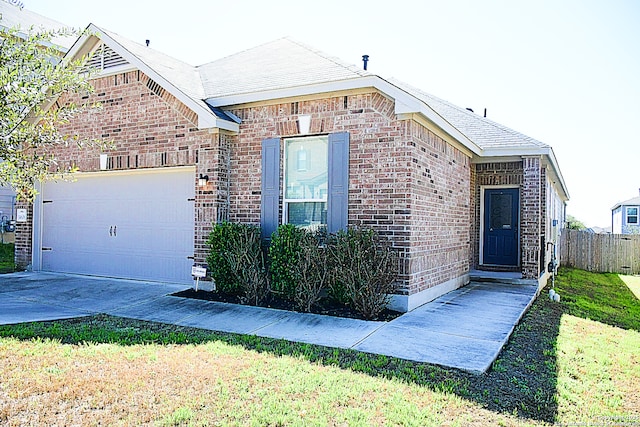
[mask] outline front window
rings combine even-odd
[[[284,222],[307,228],[316,228],[327,224],[328,165],[328,135],[285,139],[284,198]]]
[[[637,207],[628,207],[626,208],[627,212],[627,224],[631,224],[636,225],[638,224],[638,212],[639,208]]]

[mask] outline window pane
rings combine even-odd
[[[504,194],[492,193],[490,203],[490,228],[495,229],[511,229],[512,225],[512,194]]]
[[[327,206],[327,202],[291,202],[287,204],[288,214],[288,223],[304,227],[315,227],[326,224]]]
[[[627,208],[627,223],[630,224],[638,224],[638,210],[637,206],[632,208]]]
[[[287,139],[285,143],[285,157],[286,161],[285,170],[285,199],[315,199],[326,200],[328,188],[328,136],[312,137]]]

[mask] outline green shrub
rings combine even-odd
[[[232,271],[227,255],[230,247],[237,239],[242,225],[228,222],[215,224],[207,242],[209,247],[209,253],[207,257],[207,262],[217,290],[223,293],[232,294],[237,294],[241,293],[240,285]]]
[[[262,305],[269,295],[269,286],[268,275],[265,263],[265,256],[262,248],[261,233],[260,227],[248,225],[240,225],[235,233],[235,239],[229,242],[225,255],[229,267],[235,282],[241,291],[244,302],[251,305]]]
[[[272,286],[272,291],[281,294],[284,298],[294,300],[296,285],[299,279],[298,275],[299,271],[298,267],[301,247],[301,243],[307,232],[303,229],[291,224],[284,224],[279,226],[272,236],[271,243],[269,248],[270,270]]]
[[[15,247],[13,243],[4,243],[0,245],[0,273],[6,273],[15,271],[17,267],[14,262],[15,260]]]
[[[327,288],[330,281],[330,268],[327,249],[323,244],[322,236],[317,233],[306,231],[300,240],[297,256],[298,261],[295,267],[295,283],[293,295],[293,299],[297,309],[306,312],[310,312],[312,308],[321,298],[323,291]]]
[[[348,298],[350,305],[366,319],[375,319],[389,304],[389,295],[396,290],[396,282],[398,271],[398,261],[397,254],[387,245],[383,245],[374,230],[365,228],[350,228],[345,231],[341,231],[332,238],[328,246],[334,268],[333,273],[332,285],[345,288],[333,290],[332,294],[344,292]]]
[[[238,295],[248,304],[259,305],[265,300],[269,292],[269,286],[264,254],[261,245],[260,230],[258,226],[234,223],[224,222],[215,225],[208,239],[209,251],[207,262],[218,291],[222,293]]]

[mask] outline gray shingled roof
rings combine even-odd
[[[481,116],[466,109],[457,106],[421,90],[394,79],[390,79],[389,82],[404,90],[427,104],[447,121],[484,150],[504,148],[512,149],[519,148],[549,148],[549,146],[535,139]]]
[[[202,80],[206,98],[213,98],[241,94],[333,82],[373,75],[372,74],[288,38],[283,38],[198,67]],[[429,94],[398,80],[390,79],[390,83],[425,103],[482,149],[549,148],[546,144]]]
[[[69,26],[26,9],[21,9],[6,2],[0,0],[0,13],[2,17],[0,21],[0,27],[4,27],[8,29],[19,27],[21,33],[26,34],[32,28],[36,31],[45,31],[58,30],[71,27]],[[64,37],[56,37],[51,40],[54,45],[58,46],[59,50],[66,52],[73,44],[77,38],[76,36],[68,36]]]
[[[197,67],[192,66],[141,44],[129,40],[114,33],[102,30],[109,36],[145,64],[199,104],[206,105],[203,101],[241,94],[249,94],[351,80],[373,76],[372,74],[289,38],[282,38],[229,56]],[[551,149],[548,145],[486,118],[397,80],[391,78],[388,82],[431,108],[446,121],[483,150],[510,150],[538,152],[542,149]]]
[[[112,38],[128,51],[144,63],[166,79],[188,96],[196,100],[202,101],[205,97],[199,75],[198,70],[193,66],[144,45],[130,40],[115,33],[100,28],[104,33]]]
[[[611,208],[613,210],[621,206],[640,206],[640,196],[630,199],[618,203]]]
[[[201,76],[205,94],[209,98],[303,86],[357,78],[371,75],[371,74],[288,38],[282,38],[197,67]]]

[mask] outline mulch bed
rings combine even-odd
[[[360,314],[347,305],[338,303],[328,298],[323,298],[313,307],[311,313],[325,315],[357,319],[364,319]],[[237,304],[246,305],[240,296],[225,294],[213,291],[209,291],[197,290],[192,288],[172,294],[172,296]],[[271,295],[264,307],[299,312],[295,307],[292,301],[281,298],[276,295]],[[384,309],[375,320],[380,321],[390,321],[402,315],[403,313],[388,309]]]

